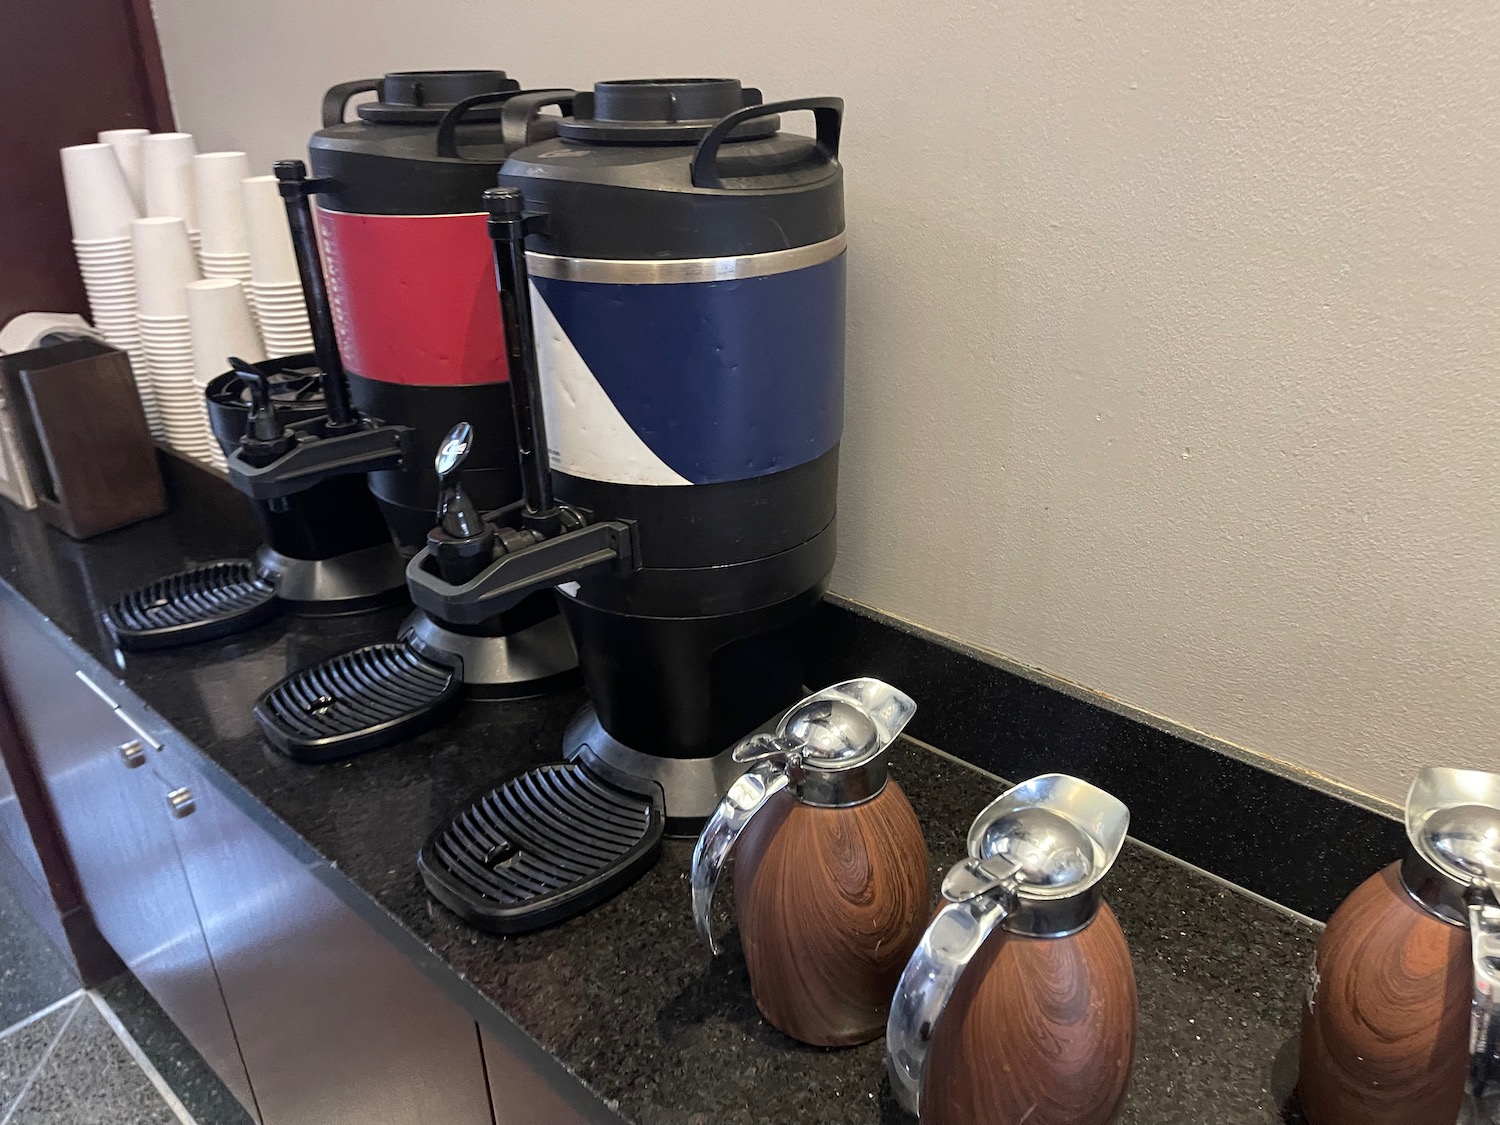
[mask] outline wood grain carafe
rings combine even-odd
[[[1301,1034],[1298,1092],[1309,1125],[1446,1125],[1500,1121],[1500,940],[1500,774],[1427,768],[1415,780],[1405,806],[1408,847],[1404,859],[1373,875],[1353,891],[1334,914],[1319,941],[1307,995]]]
[[[1399,862],[1371,877],[1349,896],[1330,920],[1319,941],[1301,1034],[1299,1084],[1302,1105],[1310,1125],[1453,1125],[1457,1121],[1469,1059],[1468,1042],[1473,977],[1467,931],[1431,915],[1401,886]]]
[[[1001,932],[991,936],[963,976],[936,1029],[924,1083],[921,1122],[931,1125],[1110,1125],[1123,1103],[1132,1066],[1138,1004],[1129,948],[1112,911],[1104,904],[1093,922],[1076,934],[1065,938],[1036,938]]]
[[[895,1099],[930,1125],[1110,1125],[1124,1102],[1132,1068],[1137,1020],[1137,992],[1130,951],[1117,920],[1101,896],[1101,881],[1119,853],[1129,822],[1128,809],[1114,797],[1078,779],[1056,774],[1035,778],[1006,792],[982,812],[969,830],[968,856],[950,869],[942,884],[945,904],[928,927],[899,982],[887,1028],[887,1063]]]
[[[894,987],[925,926],[930,907],[927,849],[919,822],[899,784],[888,778],[883,755],[916,707],[908,697],[875,679],[860,679],[835,685],[800,702],[782,717],[774,733],[755,735],[735,747],[734,758],[754,767],[733,785],[699,838],[692,874],[695,923],[713,951],[718,951],[711,920],[713,891],[730,851],[737,846],[734,903],[754,1001],[767,1022],[800,1042],[828,1048],[869,1042],[883,1032]]]
[[[736,912],[754,1001],[768,1022],[796,1040],[820,1046],[844,1046],[867,1042],[883,1034],[891,996],[902,971],[925,926],[930,906],[927,850],[919,822],[899,785],[892,779],[878,796],[861,805],[838,809],[811,807],[784,791],[747,826],[738,846],[734,876]]]

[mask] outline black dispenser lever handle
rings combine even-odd
[[[592,521],[583,513],[559,504],[553,493],[524,241],[539,220],[524,213],[522,192],[502,186],[485,191],[509,362],[524,497],[514,517],[521,530],[495,546],[499,556],[475,572],[444,564],[442,536],[429,536],[429,543],[407,566],[408,588],[416,605],[447,622],[476,625],[510,608],[534,592],[610,570],[625,571],[639,567],[633,522],[617,520]]]
[[[484,199],[489,216],[488,229],[494,248],[503,329],[507,347],[524,503],[523,524],[548,537],[562,529],[562,515],[553,493],[539,366],[531,308],[529,276],[525,255],[527,224],[521,190],[511,187],[498,187],[485,190]]]
[[[345,433],[361,423],[351,403],[334,327],[330,300],[314,229],[310,198],[323,184],[307,177],[305,164],[299,160],[283,160],[273,164],[279,188],[284,201],[314,342],[314,350],[323,374],[323,384],[330,433]]]

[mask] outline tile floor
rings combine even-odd
[[[68,966],[4,883],[0,881],[0,1080],[0,1125],[252,1125],[249,1117],[138,982],[126,974],[95,990],[83,991]]]

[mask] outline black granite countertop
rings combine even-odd
[[[401,746],[330,766],[303,766],[272,753],[259,738],[249,711],[258,694],[289,670],[355,645],[392,636],[404,610],[319,621],[285,618],[233,640],[160,654],[121,657],[98,622],[101,609],[115,594],[189,562],[248,553],[256,542],[253,526],[228,487],[203,479],[164,516],[79,545],[0,500],[0,579],[113,674],[200,753],[230,796],[341,872],[362,912],[482,1019],[488,1004],[504,1013],[624,1118],[639,1125],[726,1125],[767,1122],[847,1125],[910,1121],[889,1097],[880,1043],[833,1051],[801,1047],[765,1024],[754,1008],[738,946],[711,962],[693,933],[687,878],[691,842],[669,841],[653,871],[620,896],[585,916],[536,934],[500,939],[475,932],[426,896],[415,870],[415,852],[432,829],[463,801],[510,771],[553,758],[563,727],[583,698],[575,692],[527,703],[468,703],[449,724]],[[1257,1125],[1287,1120],[1281,1107],[1289,1086],[1304,983],[1317,933],[1314,924],[1227,888],[1195,870],[1131,843],[1108,878],[1107,894],[1133,949],[1141,1006],[1134,1079],[1121,1122],[1131,1125]],[[935,874],[960,856],[968,822],[1002,787],[996,779],[909,743],[898,750],[891,763],[926,829]]]

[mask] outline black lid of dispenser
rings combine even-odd
[[[597,144],[697,144],[719,120],[741,109],[762,104],[761,91],[743,87],[737,79],[714,78],[671,79],[619,80],[596,83],[592,93],[580,93],[575,97],[573,115],[558,125],[559,136]],[[733,133],[734,141],[775,135],[780,123],[775,115],[753,119]]]
[[[377,92],[378,100],[358,105],[356,112],[361,121],[372,124],[392,125],[413,124],[436,124],[446,112],[459,102],[483,94],[520,91],[520,83],[501,70],[435,70],[388,73],[380,80],[358,80],[333,87],[325,95],[323,125],[328,128],[342,123],[349,99],[361,92]],[[500,109],[495,105],[475,109],[469,116],[473,122],[498,121]]]
[[[725,78],[672,78],[601,82],[573,98],[573,112],[556,124],[557,135],[520,149],[505,162],[498,182],[522,190],[527,208],[550,215],[544,229],[527,241],[529,249],[566,258],[673,260],[746,255],[793,249],[832,239],[843,233],[842,170],[837,158],[843,105],[839,98],[818,97],[763,104],[760,91]],[[816,121],[816,138],[779,131],[782,115],[811,110]]]
[[[329,181],[319,195],[319,206],[329,210],[384,215],[466,214],[480,211],[483,190],[494,185],[496,172],[512,150],[555,134],[557,117],[539,115],[548,104],[571,111],[573,91],[561,89],[525,91],[502,70],[438,70],[388,73],[384,78],[357,80],[336,85],[325,93],[322,110],[323,127],[309,139],[309,154],[313,176]],[[351,99],[372,91],[379,99],[356,106],[354,119],[345,120]]]

